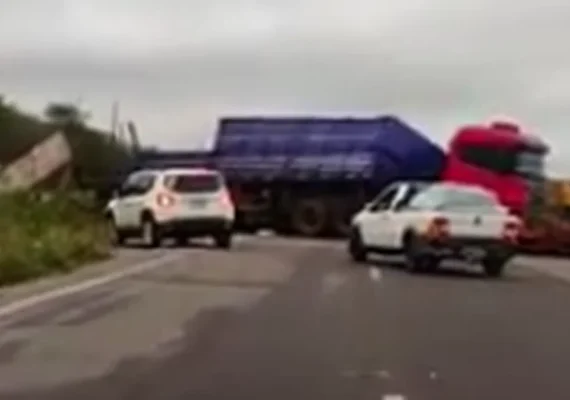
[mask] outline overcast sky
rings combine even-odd
[[[191,147],[204,145],[213,134],[218,116],[230,114],[281,114],[285,113],[358,115],[397,114],[443,144],[460,123],[485,121],[496,115],[509,115],[553,145],[552,170],[570,175],[570,52],[565,41],[570,37],[570,0],[525,1],[499,0],[55,0],[0,0],[0,92],[27,109],[39,113],[48,101],[77,101],[93,113],[93,123],[108,128],[113,100],[120,100],[121,119],[134,119],[145,143],[169,147]]]

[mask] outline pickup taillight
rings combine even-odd
[[[426,235],[429,239],[434,240],[438,240],[443,239],[449,236],[450,232],[450,224],[448,219],[444,217],[439,216],[432,219],[428,225],[427,232],[426,230]]]
[[[502,235],[502,239],[510,243],[516,243],[518,239],[520,232],[521,228],[521,224],[517,221],[513,220],[509,220],[504,223],[503,228]]]

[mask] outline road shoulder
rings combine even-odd
[[[530,256],[521,256],[516,258],[516,264],[524,268],[532,269],[532,270],[564,281],[570,284],[570,260],[561,258]]]
[[[0,289],[0,310],[14,303],[58,290],[62,288],[75,286],[83,282],[90,281],[113,274],[119,271],[126,270],[134,265],[144,262],[159,258],[166,255],[165,249],[161,249],[145,251],[134,249],[122,249],[116,251],[110,259],[100,262],[89,264],[68,274],[43,277],[33,281],[26,282],[13,286],[8,286]]]

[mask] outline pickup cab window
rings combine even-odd
[[[498,204],[492,195],[483,192],[466,190],[439,186],[422,191],[409,202],[409,208],[413,209],[430,210],[464,210],[469,209],[498,210]]]
[[[388,188],[380,193],[370,204],[369,210],[373,212],[384,210],[387,210],[391,205],[399,191],[400,188],[398,186],[394,186]]]

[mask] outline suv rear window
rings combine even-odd
[[[197,175],[180,174],[176,175],[169,175],[165,177],[164,184],[169,190],[180,193],[201,193],[214,192],[220,189],[222,183],[220,175],[212,174],[203,174]]]

